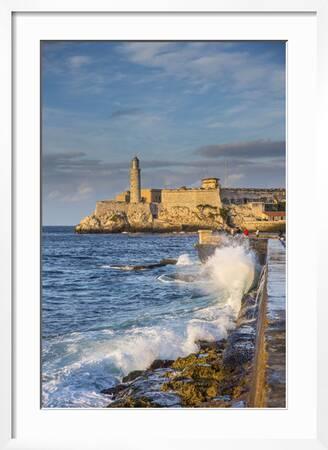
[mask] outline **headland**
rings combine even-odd
[[[214,177],[202,179],[200,187],[182,187],[175,189],[141,188],[141,172],[139,159],[135,157],[131,162],[130,171],[130,189],[119,194],[114,199],[97,201],[95,211],[90,215],[82,219],[74,230],[79,233],[109,233],[132,232],[191,232],[203,229],[217,231],[230,229],[236,227],[262,231],[285,231],[285,205],[286,193],[284,188],[270,189],[248,188],[226,188],[221,186],[219,178]]]

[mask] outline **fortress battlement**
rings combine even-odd
[[[270,212],[265,211],[264,205],[267,203],[271,204],[285,201],[285,189],[235,188],[221,188],[219,177],[209,177],[202,179],[199,187],[160,188],[141,188],[141,171],[139,159],[135,157],[131,162],[130,169],[130,189],[122,192],[112,199],[97,201],[93,216],[88,216],[75,228],[79,232],[117,232],[129,230],[146,231],[168,231],[208,229],[216,230],[228,228],[232,226],[239,226],[245,222],[250,223],[256,223],[260,220],[284,221],[284,212],[280,209],[276,215],[274,209]]]

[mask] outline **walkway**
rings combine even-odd
[[[286,250],[284,245],[277,239],[269,239],[268,244],[268,256],[267,301],[267,311],[266,316],[267,322],[267,326],[265,330],[265,337],[267,356],[267,365],[266,378],[267,392],[266,407],[280,407],[286,404]]]

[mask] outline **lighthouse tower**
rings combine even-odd
[[[140,203],[141,199],[141,189],[140,174],[139,159],[136,157],[134,157],[131,162],[130,171],[130,202],[133,203]]]

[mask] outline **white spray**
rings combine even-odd
[[[103,405],[108,401],[95,391],[94,384],[105,387],[108,385],[108,374],[113,370],[113,374],[127,373],[135,369],[146,369],[155,358],[171,359],[197,351],[197,341],[202,340],[214,341],[226,338],[229,330],[234,328],[243,295],[251,288],[255,273],[255,257],[249,250],[247,239],[227,239],[222,247],[217,249],[203,266],[193,262],[187,255],[180,256],[176,272],[176,276],[190,274],[195,275],[192,286],[209,295],[210,303],[205,306],[191,310],[189,315],[174,318],[147,326],[135,327],[119,334],[113,332],[97,334],[98,338],[90,339],[90,333],[73,333],[65,338],[61,337],[60,342],[52,344],[55,350],[57,345],[66,346],[65,357],[70,356],[63,368],[62,362],[55,361],[60,368],[56,371],[56,377],[44,384],[44,403],[54,405],[66,403],[78,406]],[[80,392],[81,378],[85,383],[85,392]],[[44,370],[54,371],[45,364]],[[172,282],[179,282],[179,279],[171,278]],[[75,387],[70,395],[72,383]],[[51,346],[49,352],[54,351]]]
[[[178,258],[176,265],[192,265],[193,263],[188,254],[181,254]]]
[[[208,277],[210,281],[209,288],[219,291],[224,300],[225,304],[231,308],[236,316],[239,312],[243,295],[250,289],[253,283],[255,274],[255,259],[253,253],[249,251],[246,244],[241,243],[240,245],[232,246],[226,246],[216,249],[214,255],[208,259],[203,269],[204,275]]]

